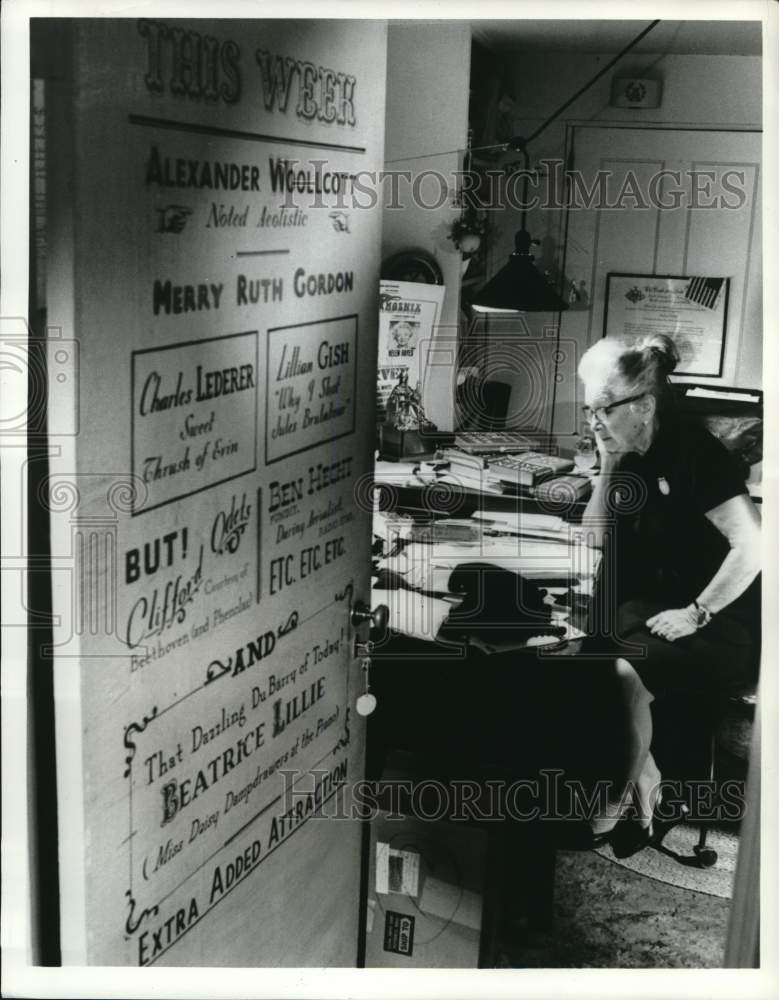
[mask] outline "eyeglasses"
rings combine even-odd
[[[634,395],[612,403],[598,407],[592,408],[586,405],[582,407],[582,413],[586,421],[591,422],[594,418],[600,422],[605,422],[613,410],[628,403],[636,401],[644,397],[646,392],[640,394]]]

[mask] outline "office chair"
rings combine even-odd
[[[723,751],[744,772],[748,763],[757,695],[756,683],[747,685],[740,691],[706,700],[686,698],[653,705],[653,720],[655,727],[653,751],[665,780],[676,780],[689,792],[697,781],[701,781],[712,790],[711,812],[714,812],[719,795],[718,781],[722,780],[719,772],[725,762],[722,758]],[[715,817],[692,816],[686,802],[681,804],[655,844],[659,848],[672,827],[682,822],[696,822],[700,824],[699,836],[691,856],[678,856],[679,863],[704,868],[714,867],[718,859],[717,851],[707,844],[708,831]]]
[[[717,778],[716,767],[718,749],[723,749],[748,763],[757,698],[757,688],[750,686],[741,693],[729,696],[720,702],[719,709],[712,718],[706,749],[708,753],[708,780],[714,784]],[[692,849],[700,867],[706,868],[714,866],[718,859],[716,851],[707,844],[708,822],[702,820],[698,842]]]

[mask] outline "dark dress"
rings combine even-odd
[[[614,487],[623,496],[621,513],[619,500],[613,564],[616,572],[616,649],[628,658],[647,688],[657,697],[679,691],[698,691],[716,696],[738,691],[756,680],[760,645],[760,576],[735,600],[693,635],[670,642],[650,633],[644,622],[659,611],[687,607],[708,585],[729,552],[729,543],[705,515],[725,501],[748,493],[738,464],[722,444],[705,429],[672,419],[661,428],[646,455],[628,454],[619,468],[625,487]]]
[[[550,721],[544,753],[570,775],[591,782],[596,779],[622,784],[629,768],[632,723],[624,707],[613,667],[616,656],[627,658],[653,696],[653,753],[664,775],[698,775],[712,713],[723,696],[743,690],[756,680],[760,647],[760,580],[759,576],[739,598],[691,636],[670,642],[651,634],[644,622],[659,611],[687,607],[713,578],[729,550],[728,542],[704,515],[728,499],[747,493],[741,470],[722,444],[704,429],[673,420],[665,423],[646,455],[626,455],[609,488],[616,514],[604,548],[589,634],[578,656],[561,658],[555,669],[542,672],[544,693],[555,712],[538,715]]]

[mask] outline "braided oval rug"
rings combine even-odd
[[[719,857],[712,868],[697,868],[693,847],[698,843],[699,827],[696,823],[682,823],[672,828],[658,847],[649,847],[624,860],[616,858],[608,844],[596,849],[596,853],[615,864],[645,876],[667,884],[727,899],[731,899],[738,851],[738,836],[732,832],[709,827],[706,846],[714,849]]]

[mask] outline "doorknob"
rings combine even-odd
[[[388,606],[384,604],[380,604],[373,610],[363,601],[357,599],[351,611],[351,622],[354,627],[370,621],[371,627],[383,635],[387,630],[389,619],[389,610]]]

